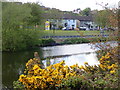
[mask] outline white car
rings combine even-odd
[[[79,27],[80,30],[86,30],[88,28],[84,27]]]
[[[66,30],[68,28],[65,27],[63,28],[62,29],[62,30]]]

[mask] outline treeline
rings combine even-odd
[[[42,34],[42,31],[38,31],[36,27],[39,25],[40,26],[42,22],[42,14],[43,12],[39,4],[37,3],[27,3],[23,4],[19,2],[15,3],[17,2],[3,2],[2,5],[2,36],[3,37],[2,42],[3,40],[2,45],[2,50],[5,51],[14,51],[21,50],[33,47],[38,43],[39,43],[40,33]]]

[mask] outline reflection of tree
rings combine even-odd
[[[10,88],[12,87],[12,85],[13,81],[17,80],[19,75],[23,73],[25,66],[25,62],[21,63],[19,63],[16,59],[16,62],[8,63],[5,64],[7,65],[3,65],[2,68],[3,69],[2,74],[2,81],[4,85]]]
[[[39,51],[40,56],[41,58],[43,54],[41,50],[42,49],[37,49],[35,50],[26,51],[16,52],[11,53],[9,52],[3,52],[2,55],[2,81],[4,85],[8,87],[12,87],[13,81],[17,80],[20,73],[21,74],[22,74],[25,68],[25,65],[27,61],[31,58],[33,58],[33,52],[35,51]]]

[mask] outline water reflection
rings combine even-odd
[[[3,85],[7,86],[7,87],[11,88],[12,86],[13,81],[17,80],[20,74],[22,74],[25,68],[25,65],[28,60],[34,57],[34,53],[35,51],[39,52],[41,58],[42,56],[42,52],[40,48],[38,49],[31,50],[27,51],[15,52],[3,52],[2,55],[2,81]]]
[[[58,46],[50,47],[46,47],[42,48],[43,52],[43,57],[45,58],[49,57],[53,57],[55,58],[50,58],[46,60],[43,61],[43,63],[45,66],[49,66],[51,64],[59,63],[60,61],[65,60],[66,65],[68,65],[69,66],[77,63],[79,65],[84,65],[84,62],[88,62],[91,65],[95,65],[99,64],[95,51],[100,50],[100,48],[96,47],[95,48],[95,44],[74,44],[72,45],[66,45]],[[119,44],[115,41],[109,41],[111,42],[107,42],[103,43],[105,42],[100,43],[96,43],[96,45],[104,45],[106,47],[108,45],[109,45],[113,47],[117,46]]]
[[[65,65],[66,65],[70,66],[76,64],[80,65],[84,65],[84,62],[87,62],[91,65],[95,65],[99,64],[99,62],[97,58],[96,53],[92,52],[94,53],[86,53],[74,55],[66,56],[62,57],[58,57],[51,59],[42,61],[44,62],[42,63],[46,66],[45,67],[50,65],[51,64],[55,64],[61,62],[63,59],[65,61]],[[48,63],[50,64],[47,64]]]
[[[65,45],[61,46],[47,47],[42,48],[43,52],[43,56],[45,57],[56,56],[69,55],[78,54],[83,53],[94,52],[97,50],[92,48],[92,44],[75,44],[73,45]]]

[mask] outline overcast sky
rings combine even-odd
[[[39,2],[44,6],[52,8],[56,8],[64,11],[73,11],[75,9],[79,8],[83,10],[84,9],[87,7],[90,7],[92,10],[97,9],[99,10],[104,9],[100,6],[95,4],[97,3],[101,4],[103,1],[103,5],[107,3],[108,3],[110,7],[113,6],[111,7],[116,6],[118,6],[118,3],[120,0],[19,0],[17,1],[28,2]]]

